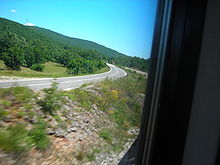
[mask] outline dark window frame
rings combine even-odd
[[[180,165],[182,162],[188,127],[194,91],[201,46],[207,0],[196,1],[194,0],[159,0],[157,14],[154,37],[150,68],[144,108],[139,139],[139,145],[136,164],[158,165],[159,164]]]

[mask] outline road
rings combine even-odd
[[[36,91],[46,88],[52,87],[51,86],[52,82],[54,81],[58,83],[58,88],[63,90],[67,90],[76,88],[86,83],[97,82],[101,81],[107,78],[112,79],[114,79],[126,76],[127,74],[125,71],[111,64],[107,64],[110,68],[111,69],[107,72],[99,74],[87,75],[83,76],[67,77],[55,78],[57,79],[51,78],[40,78],[12,80],[4,80],[0,81],[0,88],[8,88],[16,86],[24,86]]]

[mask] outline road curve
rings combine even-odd
[[[114,79],[126,76],[127,74],[125,71],[111,64],[106,64],[110,67],[110,71],[103,73],[99,74],[87,75],[83,76],[67,77],[55,78],[57,79],[51,78],[40,78],[30,79],[10,80],[6,80],[0,81],[0,88],[8,88],[16,86],[24,86],[36,91],[42,89],[51,87],[52,82],[54,81],[58,83],[58,88],[63,90],[67,90],[76,88],[86,83],[97,82],[101,81],[107,78],[112,79]]]

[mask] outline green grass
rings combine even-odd
[[[27,151],[33,147],[36,147],[37,149],[44,150],[49,147],[50,143],[50,141],[45,131],[45,127],[38,123],[29,131],[27,130],[25,125],[19,124],[14,125],[16,126],[12,126],[1,128],[0,129],[0,150],[3,150],[9,153],[18,154],[22,154],[22,153]]]
[[[144,93],[146,84],[146,79],[144,76],[128,71],[128,76],[115,80],[107,80],[94,84],[93,88],[97,91],[99,95],[96,95],[91,92],[81,88],[68,91],[58,91],[54,83],[54,88],[45,89],[45,96],[38,101],[43,111],[47,112],[52,115],[60,125],[64,127],[65,125],[59,116],[55,113],[63,103],[63,96],[67,96],[74,101],[78,102],[82,106],[75,111],[87,110],[89,111],[94,104],[101,110],[107,114],[108,114],[110,120],[115,123],[116,127],[112,128],[103,128],[101,125],[96,127],[100,128],[99,132],[99,136],[104,139],[110,151],[120,150],[123,148],[124,144],[128,138],[132,136],[126,132],[130,129],[139,127],[142,108],[138,100],[140,97],[140,93]],[[3,150],[7,152],[20,152],[27,151],[31,146],[43,150],[49,147],[50,143],[45,132],[46,123],[38,117],[38,123],[28,132],[25,126],[11,127],[0,128],[0,150]],[[15,87],[7,89],[0,89],[0,119],[4,119],[10,113],[16,114],[18,118],[22,119],[26,115],[33,116],[37,113],[31,112],[34,97],[36,103],[36,97],[33,91],[25,87]],[[82,160],[86,158],[90,161],[95,160],[96,151],[89,153],[81,152],[76,156],[78,160]],[[24,107],[24,109],[20,109],[17,107]],[[20,132],[16,132],[17,128]],[[17,140],[13,138],[17,136]]]
[[[19,104],[24,103],[22,104],[29,103],[30,101],[33,97],[34,96],[33,91],[25,87],[21,87],[17,86],[19,87],[4,88],[0,89],[0,105],[1,105],[6,108],[11,106],[14,102],[14,104]]]
[[[140,123],[140,120],[142,108],[139,102],[137,101],[139,97],[140,93],[144,93],[145,92],[146,84],[146,79],[141,75],[132,72],[128,72],[128,76],[117,80],[106,80],[102,82],[101,81],[98,85],[101,89],[100,93],[101,95],[102,96],[97,98],[97,106],[102,110],[107,112],[113,121],[122,127],[126,128],[133,127],[133,126],[138,127]]]
[[[34,96],[34,95],[33,91],[25,87],[14,87],[10,88],[4,88],[0,89],[0,118],[3,118],[7,116],[7,114],[13,113],[11,114],[16,114],[18,118],[20,118],[24,117],[26,113],[25,114],[24,110],[19,110],[19,107],[24,107],[25,110],[29,111],[32,107],[32,100]]]
[[[31,148],[31,140],[29,136],[28,138],[28,131],[26,130],[24,125],[17,125],[15,126],[11,126],[7,128],[0,128],[0,149],[10,153],[19,154],[28,150]]]
[[[140,95],[145,93],[146,84],[147,80],[144,76],[131,71],[127,71],[128,76],[115,80],[110,80],[108,79],[96,84],[94,88],[98,93],[100,95],[95,95],[91,92],[87,91],[83,88],[79,88],[68,91],[63,91],[63,95],[67,96],[74,101],[77,101],[84,109],[89,110],[94,103],[99,109],[108,114],[110,120],[116,124],[116,128],[115,126],[114,129],[102,128],[99,133],[99,136],[106,141],[107,145],[108,145],[109,151],[118,151],[123,149],[124,144],[128,138],[134,138],[135,135],[128,134],[128,130],[132,128],[138,128],[140,125],[140,121],[141,117],[142,107],[139,101]],[[87,157],[90,161],[94,160],[94,155],[92,154]],[[99,128],[103,127],[97,125],[98,129]]]
[[[87,157],[88,161],[95,161],[96,159],[96,154],[100,153],[102,151],[100,149],[96,148],[94,148],[91,153],[87,154]]]
[[[102,129],[104,130],[100,131],[99,136],[105,140],[106,142],[111,143],[112,143],[112,137],[113,139],[112,135],[111,130],[106,129]]]
[[[41,149],[39,150],[44,150],[48,148],[51,142],[50,141],[46,133],[45,128],[45,127],[38,123],[38,124],[35,125],[29,133],[28,136],[31,138],[32,142],[36,148]]]
[[[83,108],[90,109],[93,104],[96,104],[100,110],[107,112],[111,119],[121,127],[125,129],[132,127],[139,127],[142,108],[138,100],[140,97],[140,93],[144,94],[146,86],[146,78],[143,76],[133,72],[128,72],[128,76],[126,77],[115,80],[106,80],[95,85],[98,87],[98,92],[101,96],[97,96],[92,93],[81,88],[76,89],[66,92],[64,90],[63,95],[67,96],[71,99],[80,103]]]
[[[96,102],[97,101],[95,96],[91,93],[87,91],[83,90],[80,88],[76,88],[76,89],[69,91],[64,91],[61,93],[65,96],[67,96],[74,101],[78,101],[76,102],[80,103],[81,107],[82,107],[88,110],[90,107],[91,109],[92,104],[95,104]]]
[[[63,122],[62,121],[59,115],[55,115],[53,116],[55,120],[59,123]]]
[[[45,97],[37,101],[37,103],[41,106],[41,110],[42,109],[44,113],[49,113],[47,114],[53,115],[55,111],[59,109],[61,106],[62,99],[61,98],[61,93],[57,90],[58,86],[58,84],[54,82],[53,84],[52,82],[52,87],[50,88],[44,89],[45,95]]]
[[[35,78],[43,78],[48,77],[52,78],[63,77],[68,77],[71,75],[68,75],[66,71],[66,67],[64,67],[56,63],[49,62],[45,63],[45,67],[43,71],[44,72],[40,72],[32,70],[29,68],[25,67],[21,67],[21,71],[17,71],[8,69],[5,65],[3,61],[0,60],[0,76],[13,76],[18,77]],[[109,71],[109,67],[106,67],[96,71],[94,74],[97,74]],[[79,76],[84,75],[82,74],[78,75],[76,76]]]
[[[110,70],[108,66],[107,66],[103,68],[101,68],[101,69],[94,72],[94,74],[98,74],[102,73],[107,72]]]
[[[23,111],[19,111],[18,113],[17,111],[17,118],[22,118],[27,114]]]
[[[0,149],[13,154],[18,155],[23,153],[27,151],[33,147],[43,150],[49,146],[50,142],[45,131],[45,124],[42,120],[38,119],[38,122],[29,132],[25,124],[21,124],[17,123],[7,126],[0,126]],[[32,107],[32,100],[35,96],[33,91],[25,87],[13,87],[11,88],[0,89],[0,121],[9,115],[10,115],[17,119],[22,123],[25,119],[21,120],[27,115],[30,116],[34,116],[35,112],[31,111]]]
[[[0,107],[0,119],[1,119],[7,116],[8,114],[8,112],[4,110],[4,109]]]

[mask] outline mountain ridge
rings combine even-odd
[[[91,49],[92,47],[92,45],[97,45],[98,47],[102,47],[106,49],[110,49],[108,50],[115,52],[112,54],[116,55],[114,54],[119,54],[123,56],[126,56],[133,57],[122,53],[118,51],[101,44],[97,43],[96,42],[84,39],[80,39],[75,37],[71,37],[49,29],[42,27],[34,26],[30,26],[24,25],[18,22],[4,18],[0,17],[0,20],[3,19],[25,27],[28,29],[30,29],[34,30],[34,31],[42,34],[45,35],[44,33],[47,32],[48,34],[48,32],[52,34],[57,35],[63,38],[69,38],[66,40],[71,40],[75,41],[76,43],[70,42],[71,43],[64,43],[67,44],[69,46],[74,46],[82,48]],[[90,47],[86,47],[85,44],[85,42],[87,42],[91,45]],[[82,45],[77,44],[77,41],[78,42],[82,42],[84,44]],[[63,44],[63,42],[61,42],[57,39],[54,40],[57,41]],[[108,54],[106,55],[111,57],[111,55]],[[117,55],[113,57],[119,56]],[[99,51],[101,50],[96,50]]]
[[[66,53],[67,49],[74,49],[72,48],[87,50],[91,50],[90,53],[93,51],[97,51],[96,56],[100,56],[102,60],[104,58],[105,59],[109,62],[115,64],[121,65],[138,69],[143,71],[147,71],[148,70],[148,66],[149,60],[144,58],[136,57],[129,56],[112,49],[105,46],[92,41],[70,37],[48,29],[40,27],[32,26],[26,26],[14,21],[0,17],[0,30],[1,30],[0,34],[5,32],[15,33],[18,38],[22,38],[22,40],[30,41],[33,40],[37,40],[41,42],[42,47],[46,46],[47,51],[49,52],[48,57],[45,58],[51,62],[51,58],[55,58],[60,55],[59,52]],[[79,54],[77,53],[73,53],[73,51],[69,54]],[[84,52],[84,57],[86,56]],[[77,49],[75,52],[78,51]]]

